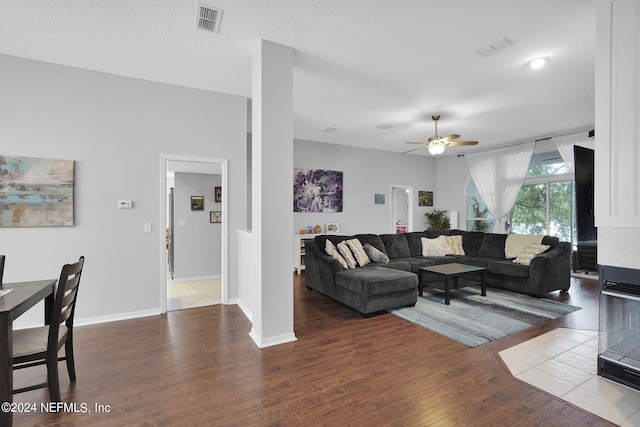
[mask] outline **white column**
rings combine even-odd
[[[252,257],[244,265],[240,261],[240,268],[249,268],[254,270],[253,276],[257,282],[253,288],[258,294],[256,299],[257,305],[252,311],[252,328],[250,335],[260,348],[296,340],[293,329],[293,280],[290,255],[293,249],[291,235],[293,228],[292,192],[293,174],[293,50],[289,47],[262,40],[253,57],[252,118]]]

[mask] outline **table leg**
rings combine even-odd
[[[12,358],[13,354],[12,335],[12,321],[6,313],[0,316],[0,346],[0,404],[6,402],[11,403],[13,397],[12,393],[13,387],[13,366]],[[0,413],[0,426],[12,426],[12,413],[2,410]]]
[[[424,276],[424,271],[420,270],[418,280],[419,278],[418,289],[418,294],[419,296],[423,296],[423,292],[424,282],[423,284]]]
[[[481,276],[481,294],[482,296],[486,296],[486,270],[483,270]]]
[[[451,282],[451,278],[448,276],[446,276],[445,279],[445,303],[446,305],[450,305],[450,300]]]

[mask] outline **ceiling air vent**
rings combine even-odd
[[[501,38],[477,50],[476,53],[477,53],[483,56],[488,56],[513,44],[513,41],[509,40],[505,38]]]
[[[222,10],[210,7],[210,6],[200,3],[198,5],[197,28],[204,29],[213,32],[218,32],[221,18],[222,14]]]

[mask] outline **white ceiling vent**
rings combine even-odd
[[[197,17],[197,22],[196,24],[197,28],[204,29],[213,32],[218,32],[221,18],[222,14],[222,10],[211,7],[202,3],[198,3],[197,8],[198,12]]]
[[[476,53],[477,53],[483,56],[488,56],[513,44],[513,41],[509,40],[505,38],[501,38],[477,50]]]

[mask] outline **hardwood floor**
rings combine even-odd
[[[350,309],[304,287],[304,275],[294,275],[296,342],[258,350],[248,335],[251,325],[237,306],[213,306],[177,311],[166,315],[76,328],[75,339],[78,382],[71,386],[61,363],[61,393],[66,403],[86,404],[91,413],[16,413],[14,425],[81,426],[190,426],[197,425],[224,426],[277,425],[282,426],[315,425],[338,426],[535,426],[607,426],[611,424],[514,379],[503,366],[497,352],[559,327],[596,330],[598,326],[597,281],[573,279],[569,294],[552,293],[551,298],[579,306],[583,309],[482,346],[469,348],[389,313],[365,319]],[[46,389],[15,395],[15,402],[47,402]],[[15,383],[38,379],[32,373],[17,372]],[[109,412],[94,412],[94,404],[109,405]]]

